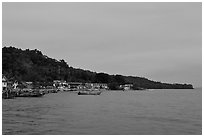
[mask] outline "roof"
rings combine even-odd
[[[2,81],[4,82],[8,81],[8,80],[5,75],[2,75]]]

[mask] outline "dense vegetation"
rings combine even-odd
[[[100,73],[92,72],[87,70],[77,69],[70,66],[66,63],[63,59],[58,61],[58,60],[50,58],[42,54],[42,52],[36,49],[34,50],[28,50],[30,49],[23,50],[13,47],[2,47],[2,68],[3,74],[7,77],[12,80],[25,81],[39,82],[44,83],[49,83],[55,80],[62,80],[76,82],[87,82],[108,83],[109,89],[119,89],[119,85],[122,84],[132,83],[134,89],[141,88],[157,89],[168,88],[193,88],[193,86],[189,84],[170,84],[152,81],[145,78],[129,76],[115,75],[111,75],[104,73]]]

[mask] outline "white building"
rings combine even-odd
[[[16,80],[13,84],[13,89],[17,89],[18,83]]]
[[[8,84],[7,79],[4,75],[2,78],[2,90],[5,90],[6,89]]]
[[[108,87],[106,83],[85,83],[85,85],[87,88],[91,88],[102,89],[108,89]]]
[[[133,86],[133,84],[126,84],[124,85],[120,85],[120,88],[123,88],[125,90],[130,90]]]
[[[59,88],[63,88],[68,86],[69,85],[65,82],[67,81],[59,80],[54,80],[53,82],[53,86]]]

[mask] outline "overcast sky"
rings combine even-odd
[[[117,74],[138,76],[145,77],[152,80],[164,82],[177,83],[191,83],[195,87],[202,86],[202,10],[201,3],[194,3],[189,3],[3,3],[3,14],[2,21],[3,31],[2,35],[3,39],[3,46],[14,46],[23,49],[39,49],[46,55],[52,58],[59,59],[63,59],[71,66],[98,72],[103,72],[111,74]]]

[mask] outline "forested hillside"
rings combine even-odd
[[[53,59],[42,54],[42,52],[36,49],[34,50],[28,50],[30,49],[23,50],[13,47],[2,47],[2,70],[4,75],[11,80],[25,81],[40,82],[51,82],[54,80],[62,80],[76,82],[88,82],[107,83],[111,89],[118,89],[120,84],[124,84],[131,83],[133,84],[135,89],[139,87],[142,88],[156,89],[167,88],[193,88],[192,84],[170,84],[152,81],[145,78],[129,76],[115,75],[111,75],[104,73],[100,73],[92,72],[88,70],[77,69],[69,66],[67,62],[63,60],[59,60]]]

